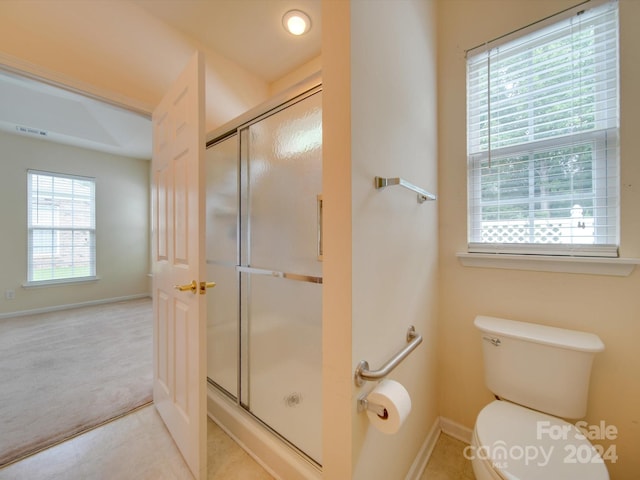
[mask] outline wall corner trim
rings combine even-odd
[[[154,106],[126,96],[97,87],[71,77],[35,64],[23,59],[0,52],[0,69],[15,74],[32,79],[88,97],[150,118]]]

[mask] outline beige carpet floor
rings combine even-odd
[[[152,400],[152,299],[145,298],[128,301],[0,320],[0,466],[4,465],[120,415]]]

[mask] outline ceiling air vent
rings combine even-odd
[[[16,130],[20,133],[38,136],[43,137],[48,135],[48,132],[43,130],[27,127],[17,125]]]

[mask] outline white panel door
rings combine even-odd
[[[201,275],[205,275],[204,230],[204,64],[202,53],[197,52],[153,113],[152,206],[153,210],[152,233],[153,244],[152,251],[154,329],[154,403],[192,472],[197,480],[206,478],[206,309],[205,296],[200,294]]]

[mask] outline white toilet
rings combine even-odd
[[[609,479],[606,466],[594,447],[576,426],[559,418],[578,419],[585,415],[592,362],[596,353],[604,350],[604,345],[598,336],[593,334],[479,315],[473,324],[481,331],[486,386],[499,398],[485,407],[477,417],[471,445],[465,451],[466,458],[471,458],[474,472],[478,480],[498,480],[567,479],[594,480]]]

